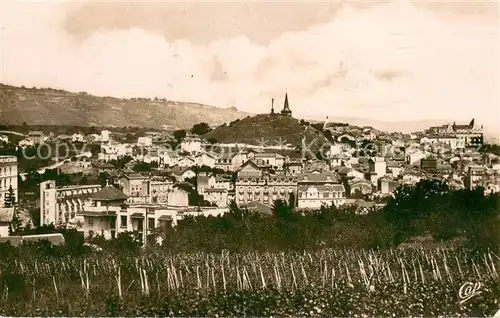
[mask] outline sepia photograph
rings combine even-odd
[[[500,3],[495,0],[425,0],[233,1],[17,0],[0,0],[0,317],[500,317]]]

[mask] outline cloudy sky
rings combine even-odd
[[[85,91],[98,95],[125,97],[163,97],[173,100],[199,102],[222,107],[235,106],[242,110],[254,112],[268,111],[272,96],[281,107],[285,91],[289,94],[291,108],[297,117],[341,116],[362,117],[388,121],[427,119],[445,119],[467,122],[473,117],[490,128],[499,128],[499,4],[479,0],[472,2],[444,1],[432,3],[428,1],[356,2],[237,2],[158,2],[150,1],[133,4],[108,1],[93,2],[19,1],[1,0],[0,5],[1,58],[0,82],[15,85],[61,88],[72,91]]]

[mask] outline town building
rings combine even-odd
[[[133,149],[131,145],[114,142],[109,141],[109,142],[101,144],[101,149],[98,155],[98,160],[106,162],[113,160],[117,160],[127,155],[133,155]]]
[[[421,163],[420,166],[421,170],[430,172],[434,172],[437,171],[438,167],[438,159],[433,156],[428,156],[425,158],[421,159]]]
[[[165,178],[159,177],[152,177],[150,181],[150,187],[149,185],[150,193],[150,202],[153,203],[165,203],[165,204],[169,202],[169,194],[174,191],[173,186],[173,182]]]
[[[466,182],[465,186],[469,189],[471,190],[482,184],[486,177],[487,169],[486,167],[480,166],[469,166],[467,173]]]
[[[18,162],[16,156],[0,156],[0,207],[4,207],[6,203],[6,197],[7,199],[10,195],[11,192],[17,202],[18,196]]]
[[[210,152],[202,151],[195,155],[194,159],[195,161],[195,165],[198,166],[206,166],[211,168],[215,167],[218,155],[214,153]]]
[[[289,201],[292,194],[296,199],[297,193],[297,178],[293,176],[288,176],[271,174],[265,168],[265,166],[260,166],[251,160],[250,160],[243,164],[237,176],[236,183],[235,199],[237,204],[245,204],[254,201],[258,201],[265,204],[271,204],[278,199]]]
[[[372,193],[373,191],[373,186],[371,182],[365,179],[359,178],[353,178],[355,179],[348,180],[347,183],[347,189],[349,193],[349,196],[367,195]]]
[[[198,176],[199,179],[198,186],[203,189],[198,188],[198,192],[202,194],[205,200],[216,206],[221,207],[225,207],[229,205],[230,201],[234,199],[234,185],[230,177],[231,176],[216,175],[218,176],[213,175],[209,177],[202,176]],[[203,183],[206,179],[206,184]]]
[[[191,154],[195,154],[203,151],[201,139],[197,137],[188,137],[181,141],[180,148],[182,152],[185,152]]]
[[[475,119],[472,119],[469,124],[464,125],[456,123],[433,127],[431,127],[425,132],[427,137],[430,135],[436,135],[453,137],[457,139],[456,143],[458,148],[464,147],[477,147],[483,144],[483,126],[481,125],[480,127],[476,124]]]
[[[387,165],[385,159],[386,158],[378,157],[373,157],[375,158],[371,158],[368,162],[369,166],[369,171],[375,173],[377,179],[380,178],[386,174]]]
[[[89,198],[93,194],[101,190],[102,186],[100,185],[81,185],[57,187],[55,180],[50,180],[40,183],[40,225],[47,225],[52,224],[56,226],[65,225],[75,218],[79,212],[83,211],[84,206],[90,204]]]
[[[120,178],[119,183],[122,188],[123,192],[127,197],[127,203],[150,203],[151,198],[150,195],[150,179],[148,176],[144,176],[138,173],[132,174],[126,174]]]
[[[71,141],[74,143],[80,143],[85,142],[85,137],[82,133],[78,132],[79,133],[74,133],[71,137]]]
[[[28,133],[28,137],[27,138],[34,144],[43,144],[45,141],[45,137],[43,132],[41,131],[32,131]]]
[[[378,180],[378,188],[380,193],[385,195],[386,194],[390,194],[394,192],[398,185],[398,182],[394,180],[391,176],[387,175],[382,177]]]
[[[215,168],[226,171],[235,171],[235,167],[236,168],[233,164],[233,158],[234,154],[224,152],[220,154],[217,157],[215,164]]]
[[[112,139],[110,138],[111,132],[107,130],[102,130],[100,136],[100,141],[104,143],[107,143]]]
[[[153,142],[153,141],[151,137],[138,137],[137,145],[141,147],[148,147],[152,146]]]
[[[79,230],[84,232],[85,237],[97,235],[102,235],[105,239],[116,238],[119,231],[117,219],[122,211],[126,212],[126,208],[125,204],[127,197],[122,191],[111,185],[108,184],[97,192],[91,195],[91,201],[90,205],[84,207],[83,211],[77,213],[84,218]]]
[[[295,176],[303,173],[303,165],[302,161],[298,160],[294,161],[290,160],[286,160],[288,161],[285,161],[283,166],[285,171],[285,174],[288,175]]]
[[[334,205],[337,207],[339,207],[345,203],[346,195],[345,187],[341,184],[326,184],[324,185],[306,185],[298,186],[298,200],[297,207],[300,209],[319,209],[323,205],[330,206]]]

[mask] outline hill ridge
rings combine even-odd
[[[164,125],[173,126],[179,128],[189,128],[200,122],[206,122],[210,125],[217,125],[247,116],[250,114],[242,112],[233,107],[229,108],[223,108],[192,102],[173,101],[163,98],[122,98],[106,96],[98,96],[83,92],[70,92],[62,89],[46,88],[27,88],[23,86],[19,87],[0,83],[0,103],[2,114],[2,124],[20,124],[24,122],[34,125],[64,125],[87,126],[134,126],[160,128]]]

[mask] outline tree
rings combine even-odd
[[[290,209],[294,209],[295,208],[296,200],[295,195],[292,191],[292,193],[290,193],[289,198],[289,207]]]
[[[12,187],[13,186],[9,186],[8,192],[6,194],[4,202],[5,207],[14,207],[16,202],[16,199],[14,191]]]
[[[107,183],[110,177],[110,175],[109,174],[105,172],[101,172],[98,177],[98,183],[103,186],[105,186]]]
[[[181,142],[186,136],[186,131],[184,130],[178,130],[174,131],[173,135],[177,142]]]
[[[293,213],[293,211],[290,205],[289,205],[284,201],[280,199],[279,199],[274,202],[273,207],[273,214],[277,217],[284,220],[288,219]]]
[[[198,135],[203,135],[207,133],[211,130],[208,124],[204,122],[200,122],[202,123],[195,124],[191,129],[191,133]]]
[[[153,170],[154,166],[153,164],[143,163],[145,162],[139,162],[134,165],[132,169],[133,170],[136,172],[148,172]]]

